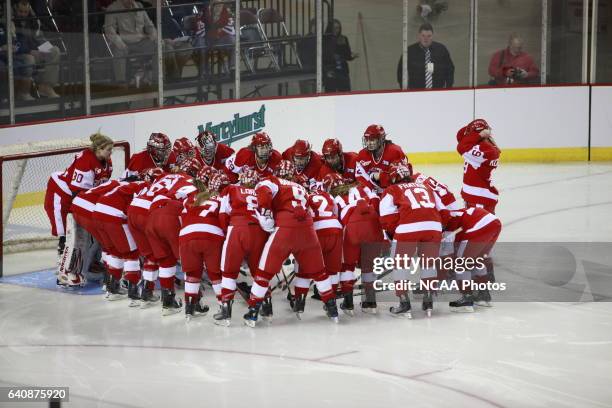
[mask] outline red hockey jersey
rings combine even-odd
[[[127,210],[135,195],[147,185],[142,181],[135,182],[122,182],[113,189],[100,196],[96,203],[93,218],[97,220],[106,222],[123,223],[127,222]]]
[[[148,169],[158,167],[155,163],[149,152],[147,150],[143,150],[143,151],[133,154],[130,160],[127,168],[124,174],[124,177],[132,176],[136,176]],[[162,167],[165,172],[170,172],[172,168],[176,163],[176,157],[175,152],[171,151],[168,157],[166,164]]]
[[[195,157],[202,165],[211,166],[218,170],[226,170],[225,164],[227,159],[232,156],[236,152],[231,147],[221,143],[218,143],[212,163],[207,163],[199,149],[196,151],[198,152]]]
[[[342,233],[342,226],[339,221],[337,205],[331,195],[324,191],[318,191],[308,195],[308,205],[314,215],[313,216],[314,228],[318,235],[322,235]]]
[[[342,155],[342,170],[343,171],[339,172],[329,167],[324,161],[320,169],[317,177],[317,181],[322,181],[327,174],[336,173],[340,174],[344,178],[348,180],[355,180],[355,171],[357,164],[358,158],[358,154],[353,152],[344,152]]]
[[[219,197],[212,197],[200,204],[201,205],[193,206],[196,196],[194,195],[184,201],[184,208],[181,214],[181,223],[182,227],[179,234],[179,242],[183,243],[193,239],[201,239],[208,240],[223,241],[225,234],[221,226],[219,218],[221,202]]]
[[[99,197],[120,185],[120,182],[116,180],[110,180],[103,183],[98,186],[91,189],[82,191],[76,196],[72,202],[70,210],[73,214],[85,217],[91,217],[95,209],[96,202],[98,201]]]
[[[436,194],[426,185],[412,182],[410,183],[401,183],[393,185],[384,190],[380,203],[380,216],[381,224],[386,231],[395,234],[395,238],[401,238],[402,234],[406,234],[425,231],[442,231],[441,216],[439,211],[445,210],[444,206]]]
[[[88,148],[77,154],[72,163],[64,172],[53,173],[51,177],[61,190],[68,194],[72,195],[81,191],[90,189],[99,185],[105,182],[111,177],[113,169],[112,162],[110,158],[106,161],[99,161],[92,150]]]
[[[481,140],[480,135],[476,132],[465,134],[462,128],[457,135],[458,144],[457,151],[464,157],[464,168],[463,185],[461,195],[466,202],[473,204],[481,204],[487,206],[493,206],[497,203],[499,194],[498,190],[493,186],[492,177],[493,170],[497,168],[500,155],[500,150],[494,145],[487,141]]]
[[[334,200],[338,206],[339,218],[343,225],[347,225],[348,223],[368,220],[372,217],[378,217],[378,208],[380,199],[368,186],[358,185],[351,188],[346,195],[336,196]]]
[[[294,182],[272,176],[256,184],[256,188],[258,207],[262,209],[267,209],[272,210],[274,217],[277,226],[288,227],[298,227],[313,225],[313,220],[308,210],[307,197],[307,190],[302,186]]]
[[[414,183],[428,185],[441,201],[448,210],[460,210],[463,206],[456,198],[456,197],[449,189],[445,184],[439,182],[431,176],[427,176],[421,173],[415,173],[413,176]]]
[[[463,209],[456,211],[451,211],[445,221],[444,229],[450,231],[454,231],[459,228],[463,229],[455,236],[455,241],[458,242],[465,240],[478,240],[479,232],[486,226],[499,219],[493,214],[481,208],[472,207],[467,209]]]
[[[220,214],[221,224],[225,230],[228,225],[240,225],[259,224],[255,215],[257,207],[257,197],[255,189],[236,185],[229,185],[223,192],[221,198],[221,205]]]
[[[282,158],[281,154],[275,150],[272,151],[268,160],[264,167],[260,167],[256,162],[255,153],[248,147],[246,147],[241,149],[236,153],[226,159],[225,164],[226,171],[230,177],[231,181],[234,183],[238,180],[238,176],[243,170],[247,168],[255,170],[262,178],[273,174],[275,170]]]
[[[407,158],[405,154],[400,146],[390,142],[386,142],[384,148],[383,152],[379,160],[375,160],[371,152],[364,148],[358,153],[357,164],[355,170],[355,177],[361,183],[373,189],[379,193],[385,188],[390,185],[389,175],[388,173],[391,165],[399,163],[409,166]],[[375,173],[380,173],[380,180],[377,182],[373,181],[372,176]]]

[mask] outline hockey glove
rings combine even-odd
[[[255,211],[257,219],[260,225],[263,230],[269,233],[273,232],[275,227],[275,223],[270,210],[265,209],[261,211],[257,209]]]

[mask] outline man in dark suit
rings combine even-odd
[[[408,89],[415,89],[448,88],[452,87],[454,82],[454,65],[447,49],[443,44],[433,41],[433,27],[428,23],[424,23],[419,27],[418,38],[418,42],[408,47]],[[397,76],[398,82],[401,88],[402,82],[402,58],[400,58],[397,70]]]

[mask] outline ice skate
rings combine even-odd
[[[307,294],[301,294],[296,297],[293,303],[294,303],[292,309],[298,319],[301,320],[301,313],[302,315],[305,309],[306,295]]]
[[[139,292],[139,285],[136,283],[128,282],[128,294],[129,302],[128,307],[139,307],[141,304],[141,298]]]
[[[248,311],[243,317],[244,323],[248,326],[252,328],[254,328],[255,327],[258,320],[259,311],[261,306],[261,303],[259,303],[252,307],[249,307]]]
[[[422,306],[423,312],[424,310],[428,318],[432,316],[433,308],[433,300],[432,293],[428,291],[425,291],[423,297]]]
[[[145,281],[142,291],[141,296],[141,302],[140,306],[142,309],[147,308],[154,304],[160,300],[160,296],[154,293],[154,282]]]
[[[168,316],[180,312],[181,308],[182,308],[182,304],[181,300],[175,297],[175,293],[167,289],[162,289],[162,293],[161,297],[162,301],[162,316]]]
[[[392,316],[405,318],[412,319],[411,308],[411,304],[407,293],[399,297],[400,301],[399,300],[399,305],[391,307],[389,310]]]
[[[220,306],[220,311],[213,316],[214,322],[216,325],[228,327],[231,323],[231,319],[232,311],[233,300],[229,300],[231,301],[223,302]]]
[[[273,309],[271,299],[270,297],[266,297],[263,302],[261,307],[261,311],[260,314],[263,320],[270,322],[272,321],[273,317]]]
[[[377,304],[376,302],[372,302],[364,301],[365,302],[361,302],[361,309],[363,313],[370,314],[377,314]]]
[[[348,293],[344,295],[343,300],[340,306],[340,309],[346,314],[350,316],[354,316],[354,308],[353,295],[352,293]]]
[[[474,304],[481,307],[492,307],[491,299],[491,295],[487,289],[483,289],[485,290],[479,290],[475,296],[474,297]]]
[[[187,321],[189,321],[193,318],[197,316],[205,316],[208,312],[210,308],[207,305],[203,304],[203,299],[199,299],[191,298],[190,301],[185,303],[185,316]]]
[[[461,298],[454,301],[449,302],[449,307],[451,312],[464,313],[474,313],[474,305],[473,296],[470,294],[463,294]]]
[[[120,280],[115,279],[111,276],[107,284],[107,290],[105,298],[109,301],[114,301],[124,299],[126,295],[125,291],[123,291],[120,285]]]
[[[334,323],[338,323],[339,321],[338,308],[337,309],[336,299],[332,298],[325,303],[325,307],[324,308],[326,312],[326,314]]]

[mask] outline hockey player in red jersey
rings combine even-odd
[[[192,180],[197,174],[201,167],[200,163],[194,158],[188,158],[179,162],[179,173],[167,175],[157,180],[148,190],[147,194],[154,197],[150,206],[148,219],[145,231],[155,259],[159,266],[159,278],[162,291],[162,315],[168,315],[180,311],[183,303],[175,298],[174,281],[178,260],[180,256],[178,239],[181,227],[179,217],[183,209],[183,201],[198,191]]]
[[[390,166],[394,164],[401,164],[411,167],[404,152],[401,147],[386,139],[387,135],[383,127],[379,125],[373,124],[366,129],[363,136],[363,143],[364,147],[358,154],[357,165],[355,171],[355,176],[359,182],[379,192],[390,185],[389,176]]]
[[[263,301],[268,296],[269,282],[280,270],[284,261],[293,254],[299,266],[301,275],[315,281],[329,318],[336,322],[338,321],[338,313],[334,294],[332,290],[330,278],[326,274],[321,249],[313,225],[312,217],[309,213],[305,188],[291,180],[296,172],[292,161],[283,160],[279,164],[276,174],[258,183],[256,187],[258,208],[258,220],[263,229],[271,233],[262,253],[248,303],[249,311],[244,316],[245,324],[253,328],[258,320],[259,310]],[[294,311],[298,314],[303,312],[306,294],[303,294],[295,298]]]
[[[502,229],[501,221],[493,214],[484,209],[473,207],[450,212],[444,229],[451,231],[458,231],[455,237],[456,257],[461,258],[475,259],[480,258],[488,259]],[[473,312],[473,304],[487,307],[491,306],[491,295],[487,289],[479,290],[474,294],[470,287],[460,284],[462,298],[449,303],[451,311],[460,312]],[[471,281],[478,283],[488,283],[492,277],[488,274],[486,264],[456,275],[458,281]]]
[[[230,326],[233,301],[237,287],[236,282],[242,262],[246,260],[252,276],[254,277],[265,244],[269,234],[261,228],[256,218],[257,198],[254,188],[259,180],[259,176],[257,172],[251,169],[247,169],[238,174],[238,184],[228,186],[223,192],[221,198],[220,221],[221,227],[226,231],[226,237],[222,250],[221,266],[222,270],[222,299],[221,310],[214,316],[215,324],[226,326]]]
[[[176,164],[176,157],[173,151],[171,142],[167,135],[160,133],[152,133],[149,138],[146,149],[132,155],[125,173],[125,177],[141,175],[146,170],[152,168],[162,168],[165,172],[170,172]]]
[[[481,207],[494,214],[499,197],[499,193],[492,181],[492,173],[497,167],[501,152],[491,134],[491,128],[485,120],[477,119],[458,131],[457,136],[457,150],[464,159],[464,166],[463,187],[461,193],[467,207]]]
[[[339,285],[339,275],[342,268],[342,245],[343,229],[342,225],[339,221],[338,209],[333,197],[329,193],[330,190],[343,182],[342,177],[335,172],[326,176],[323,180],[321,189],[314,191],[308,195],[308,205],[313,214],[313,225],[319,241],[327,274],[330,278],[333,293],[336,293]],[[308,291],[310,281],[298,276],[294,280],[296,295],[298,295],[298,288],[305,288],[305,295]]]
[[[144,283],[141,295],[141,307],[148,307],[160,299],[154,292],[155,283],[158,279],[159,267],[153,256],[153,251],[149,242],[146,231],[146,227],[149,216],[149,210],[154,197],[154,193],[149,194],[149,189],[161,178],[167,174],[160,168],[147,169],[142,175],[142,179],[147,184],[134,197],[127,210],[128,225],[137,246],[139,254],[143,259],[142,276]]]
[[[317,179],[320,183],[327,174],[337,173],[347,180],[355,180],[355,170],[357,163],[357,153],[351,152],[343,152],[342,143],[337,139],[328,139],[324,141],[322,149],[322,154],[324,162],[319,171]]]
[[[218,170],[225,169],[225,161],[236,152],[230,146],[217,142],[217,138],[215,134],[208,130],[204,131],[199,133],[196,137],[196,141],[198,145],[196,158],[204,165],[210,166]]]
[[[275,169],[282,158],[280,153],[273,149],[270,137],[264,132],[258,132],[253,136],[249,146],[241,149],[236,153],[228,158],[225,163],[226,170],[229,175],[232,182],[236,182],[240,173],[246,169],[250,169],[254,170],[262,177],[272,175]]]
[[[414,182],[410,175],[409,167],[402,165],[393,165],[389,173],[389,181],[393,184],[384,190],[380,203],[380,214],[382,227],[397,241],[395,256],[407,256],[412,258],[416,255],[424,261],[421,270],[421,281],[434,280],[437,276],[437,268],[431,265],[432,261],[438,258],[442,233],[442,228],[440,212],[446,209],[438,197],[428,185]],[[411,307],[407,290],[396,290],[396,294],[400,300],[399,306],[390,308],[390,312],[394,315],[411,317]],[[433,309],[432,291],[425,289],[422,307],[429,317]],[[396,287],[407,281],[410,273],[409,269],[395,270]]]
[[[96,203],[93,218],[98,224],[98,231],[103,241],[111,247],[111,252],[106,258],[107,268],[109,276],[107,283],[107,300],[116,300],[124,297],[120,292],[120,282],[123,271],[128,282],[128,296],[130,300],[129,307],[140,306],[140,300],[137,285],[141,277],[140,265],[136,243],[129,229],[127,222],[127,210],[135,194],[147,185],[144,181],[134,181],[132,182],[122,182],[115,188],[100,196]]]
[[[172,151],[176,157],[176,162],[177,166],[173,171],[178,171],[180,167],[182,162],[189,159],[196,159],[202,168],[203,163],[202,159],[197,157],[197,150],[195,146],[188,138],[183,137],[183,138],[176,139],[172,147]]]
[[[201,303],[201,277],[205,268],[216,295],[220,298],[221,274],[221,255],[225,234],[221,226],[219,218],[219,212],[221,205],[219,191],[229,184],[229,178],[223,172],[214,175],[206,187],[203,183],[199,186],[199,193],[186,200],[181,215],[181,228],[179,236],[179,245],[181,264],[185,277],[185,310],[186,318],[189,319],[197,314],[202,315],[208,312],[209,307]],[[198,179],[201,183],[207,176],[199,172]]]
[[[350,315],[354,314],[353,295],[353,290],[355,278],[354,272],[362,257],[362,244],[366,243],[383,242],[384,238],[378,215],[378,209],[379,197],[368,187],[355,182],[351,183],[342,182],[335,180],[330,192],[337,204],[341,223],[344,227],[343,248],[343,263],[340,275],[340,288],[344,298],[343,302],[340,306],[343,311]],[[361,308],[363,312],[373,314],[377,313],[377,308],[373,283],[375,279],[373,271],[367,270],[362,264],[362,282],[364,286],[366,300],[361,302]]]
[[[282,153],[282,158],[293,162],[296,170],[296,176],[301,178],[302,183],[307,183],[310,189],[315,186],[323,162],[321,156],[312,150],[310,142],[304,140],[298,139],[294,144]]]
[[[73,198],[81,191],[90,189],[103,183],[111,177],[113,168],[111,157],[113,145],[112,139],[99,133],[90,136],[91,146],[76,155],[71,165],[63,172],[53,173],[48,181],[44,202],[44,208],[50,222],[52,235],[59,237],[58,248],[58,256],[63,255],[66,239],[66,221]]]

